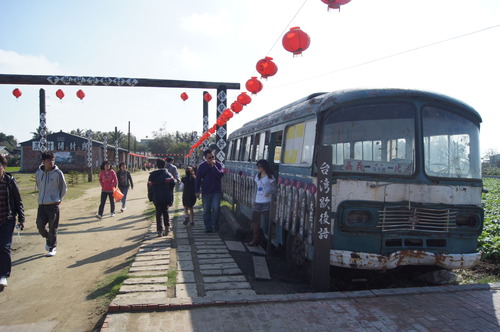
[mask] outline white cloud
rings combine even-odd
[[[0,49],[0,72],[6,74],[29,74],[31,75],[44,74],[63,73],[59,63],[51,62],[42,55],[38,56],[34,55],[23,55],[13,51],[7,51]]]

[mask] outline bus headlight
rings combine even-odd
[[[351,210],[347,215],[346,220],[346,224],[349,226],[366,226],[371,224],[373,219],[372,214],[370,211],[364,210]]]
[[[456,225],[459,226],[463,226],[474,227],[478,225],[479,221],[479,216],[478,216],[475,214],[459,214],[456,219]]]

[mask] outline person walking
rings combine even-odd
[[[165,161],[162,159],[158,159],[156,163],[158,169],[150,173],[147,184],[149,201],[154,203],[156,212],[156,220],[158,237],[167,236],[169,232],[169,207],[172,203],[172,192],[175,185],[175,181],[172,175],[167,170],[165,167]]]
[[[178,169],[177,168],[173,163],[174,163],[174,159],[171,157],[167,157],[166,160],[166,166],[165,166],[167,170],[173,177],[176,183],[179,184],[181,183],[179,177]],[[172,201],[171,205],[175,204],[174,203],[174,190],[172,190]]]
[[[126,200],[129,187],[133,190],[133,181],[129,171],[125,168],[127,168],[125,163],[121,162],[119,165],[119,170],[117,171],[118,185],[119,190],[123,193],[123,197],[121,200],[122,205],[121,210],[122,213],[126,208]]]
[[[18,226],[20,230],[24,229],[25,218],[23,205],[18,186],[14,177],[5,171],[8,164],[7,160],[4,156],[0,155],[0,292],[8,285],[7,278],[10,277],[12,265],[11,254],[11,249],[13,234],[16,224],[16,215],[19,221]]]
[[[248,246],[257,246],[260,242],[260,226],[261,216],[265,217],[267,224],[269,221],[269,214],[272,196],[277,191],[276,181],[271,167],[267,160],[262,159],[257,161],[256,165],[257,165],[258,172],[254,178],[257,188],[255,198],[252,207],[252,214],[251,227],[253,236],[252,241],[247,243]]]
[[[197,199],[195,193],[196,172],[192,166],[188,166],[185,171],[186,176],[182,177],[181,180],[183,187],[182,201],[183,203],[185,219],[183,223],[185,226],[191,221],[191,226],[194,225],[194,212],[193,208],[195,204]]]
[[[46,244],[45,249],[48,251],[47,256],[53,256],[56,254],[57,240],[57,232],[59,224],[60,212],[59,206],[63,198],[67,191],[67,186],[63,172],[55,164],[55,156],[53,152],[49,151],[42,152],[42,164],[36,172],[36,182],[39,194],[38,197],[38,207],[36,223],[40,235],[46,239]]]
[[[117,176],[114,170],[113,170],[109,161],[104,161],[100,167],[99,182],[102,187],[100,204],[96,216],[98,219],[102,219],[105,205],[107,197],[109,198],[110,204],[110,217],[115,217],[115,203],[113,195],[113,189],[117,186],[118,182]]]
[[[198,198],[201,196],[204,210],[203,216],[205,227],[205,232],[210,233],[214,231],[218,231],[219,226],[218,222],[220,211],[220,205],[222,193],[222,188],[221,181],[223,174],[223,165],[219,162],[215,160],[215,157],[211,149],[208,149],[203,152],[205,161],[200,164],[196,174],[195,191]]]

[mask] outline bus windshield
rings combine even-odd
[[[425,106],[422,111],[423,123],[424,149],[425,171],[428,176],[436,177],[457,178],[470,178],[479,179],[481,176],[480,168],[479,141],[479,128],[470,121],[458,115],[442,109],[430,106]]]
[[[414,109],[411,105],[403,103],[385,103],[349,107],[332,112],[325,117],[322,134],[320,141],[322,145],[332,146],[332,163],[335,172],[368,173],[393,175],[412,175],[414,171],[414,144],[415,140]]]

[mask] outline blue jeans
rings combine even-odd
[[[129,187],[127,186],[121,187],[123,186],[119,186],[119,190],[122,192],[123,196],[122,200],[121,198],[122,208],[126,207],[126,200]]]
[[[15,220],[6,220],[0,227],[0,277],[9,277],[11,272],[11,267],[12,263],[11,258],[11,248],[13,233],[15,226]]]
[[[203,216],[205,227],[207,231],[218,230],[218,222],[220,210],[221,193],[214,193],[212,194],[202,194],[203,212],[204,210]]]

